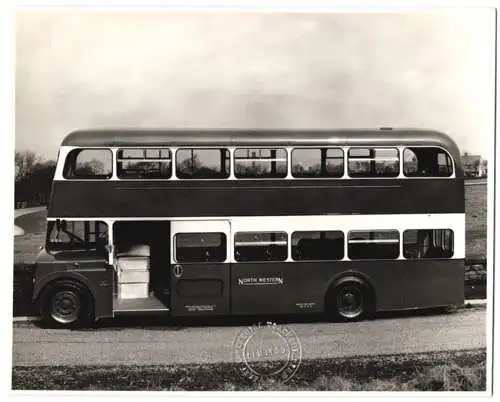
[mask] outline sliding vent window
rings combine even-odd
[[[453,173],[453,166],[451,158],[447,152],[439,148],[429,147],[415,147],[413,148],[406,148],[403,153],[403,171],[405,176],[410,177],[450,177]]]
[[[449,229],[426,229],[422,230],[406,230],[403,234],[403,254],[405,258],[412,259],[448,258],[453,257],[453,231]]]
[[[292,175],[297,178],[306,178],[310,177],[314,178],[329,177],[342,177],[344,172],[344,157],[343,150],[339,148],[301,148],[292,150]]]
[[[287,154],[285,149],[258,149],[247,148],[243,149],[236,149],[234,155],[235,176],[238,178],[284,178],[287,174]]]
[[[65,164],[64,171],[64,177],[68,179],[109,179],[112,175],[112,152],[107,149],[75,149],[68,154]]]
[[[166,179],[170,178],[172,173],[171,152],[169,148],[139,149],[132,148],[128,149],[120,149],[117,154],[117,174],[120,179]]]
[[[399,153],[397,148],[351,148],[348,152],[348,168],[349,176],[354,177],[397,177],[399,174]]]
[[[381,230],[377,231],[353,231],[349,233],[348,244],[348,257],[353,260],[378,259],[396,259],[399,255],[399,232],[396,230]]]
[[[283,232],[239,232],[235,234],[235,260],[239,262],[254,261],[284,261],[287,257],[287,234]]]
[[[175,257],[176,261],[181,263],[198,262],[224,262],[226,259],[226,235],[223,233],[179,233],[175,235]]]
[[[344,256],[344,234],[340,231],[305,231],[303,232],[294,232],[291,239],[292,243],[292,258],[297,261],[304,260],[341,260]]]
[[[229,156],[229,151],[226,149],[203,149],[186,148],[177,150],[176,155],[176,173],[178,178],[183,179],[221,179],[228,178],[230,169]]]

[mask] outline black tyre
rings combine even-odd
[[[327,299],[327,308],[329,313],[334,319],[338,319],[346,321],[356,321],[364,319],[371,315],[373,301],[368,288],[364,285],[355,281],[346,281],[335,286],[329,293]]]
[[[93,313],[93,299],[88,289],[84,286],[77,282],[69,280],[63,280],[52,284],[44,291],[41,300],[41,314],[44,325],[53,328],[72,328],[81,327],[90,323]]]

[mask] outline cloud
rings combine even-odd
[[[492,130],[492,101],[494,12],[469,10],[407,14],[279,14],[183,13],[51,12],[18,14],[16,40],[16,148],[36,149],[46,157],[54,158],[61,139],[72,129],[109,126],[118,127],[167,127],[322,128],[395,126],[436,128],[450,133],[462,147],[472,152],[485,153]]]

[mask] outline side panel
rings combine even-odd
[[[229,296],[230,289],[229,284],[229,264],[207,264],[185,263],[183,264],[173,264],[172,269],[173,273],[171,281],[171,311],[173,316],[200,315],[224,315],[230,313]]]
[[[358,213],[369,214],[428,213],[464,213],[464,188],[462,179],[363,179],[341,180],[298,180],[268,180],[160,181],[54,181],[51,202],[48,212],[49,217],[173,217],[215,217],[264,215],[313,215]]]
[[[325,308],[324,303],[326,293],[331,285],[344,274],[359,274],[366,278],[375,291],[376,299],[376,307],[377,311],[409,309],[459,304],[464,302],[464,273],[463,260],[425,260],[415,261],[396,260],[392,261],[315,262],[243,264],[233,264],[231,278],[231,293],[232,313],[237,314],[268,314],[322,312]]]

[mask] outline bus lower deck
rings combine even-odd
[[[94,305],[93,319],[112,317],[119,314],[160,313],[173,316],[326,313],[336,319],[358,319],[372,315],[377,311],[398,310],[456,305],[463,301],[464,219],[462,214],[405,216],[361,216],[257,217],[234,217],[226,220],[196,219],[177,220],[53,221],[45,258],[39,258],[37,270],[44,280],[35,283],[35,295],[47,320],[56,325],[79,321],[83,316],[65,285],[60,289],[47,287],[51,276],[44,276],[44,266],[60,279],[85,286],[87,293],[79,303]],[[59,308],[53,300],[59,296]]]

